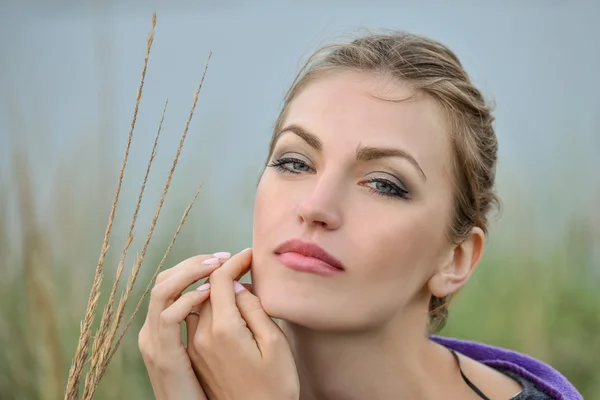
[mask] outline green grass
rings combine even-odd
[[[513,349],[530,355],[548,363],[565,375],[582,393],[585,399],[600,398],[600,371],[597,358],[600,353],[600,311],[600,275],[592,276],[591,243],[584,245],[573,245],[560,248],[548,248],[544,258],[532,253],[510,254],[510,249],[499,249],[490,253],[485,257],[474,276],[452,305],[449,322],[442,334],[484,342]]]

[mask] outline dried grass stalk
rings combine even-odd
[[[127,238],[117,269],[116,275],[107,304],[105,307],[100,325],[93,343],[90,371],[87,373],[84,389],[84,398],[87,398],[98,374],[98,362],[100,359],[109,329],[110,323],[113,318],[114,312],[113,307],[117,289],[122,274],[127,252],[133,240],[133,234],[138,214],[147,182],[154,159],[156,155],[157,148],[168,103],[168,99],[163,109],[157,132],[150,157],[137,201]]]
[[[65,396],[65,400],[73,400],[78,398],[80,377],[88,356],[91,331],[91,326],[95,318],[103,275],[103,266],[105,258],[109,245],[109,240],[115,215],[123,180],[124,172],[126,167],[131,146],[132,139],[142,95],[143,88],[150,52],[154,37],[154,31],[156,23],[156,15],[154,14],[152,20],[152,26],[148,37],[147,48],[142,74],[141,82],[137,92],[136,101],[124,157],[122,163],[120,171],[116,190],[111,209],[95,274],[83,322],[81,326],[79,339],[73,362],[69,374]]]
[[[183,132],[168,176],[154,217],[141,253],[135,266],[134,267],[124,295],[119,303],[117,315],[111,328],[109,340],[104,347],[101,356],[100,376],[96,380],[95,386],[99,381],[101,374],[103,374],[110,359],[111,347],[123,316],[125,307],[131,294],[133,287],[138,275],[159,216],[167,194],[183,147],[193,118],[200,92],[203,86],[206,74],[212,53],[209,54],[202,77],[197,89],[194,94],[192,106]],[[175,240],[189,213],[197,197],[198,192],[184,213],[173,240]],[[157,269],[159,271],[163,264],[168,253],[164,253],[163,260]],[[130,324],[129,322],[123,331],[121,335],[124,335]],[[141,302],[146,297],[147,290],[139,301]],[[131,319],[133,319],[139,308],[136,306],[136,312],[132,315]],[[120,343],[120,339],[113,351],[115,351]],[[169,253],[171,247],[169,246]]]
[[[131,325],[141,306],[151,289],[166,260],[172,249],[183,225],[188,216],[189,213],[199,194],[201,187],[199,187],[196,192],[190,204],[186,208],[174,235],[161,260],[154,273],[152,278],[138,302],[135,309],[120,335],[115,344],[106,361],[107,365],[114,355],[120,344],[126,332]]]
[[[125,153],[103,243],[85,315],[82,324],[78,346],[70,372],[65,395],[66,400],[78,399],[79,385],[84,365],[89,361],[90,367],[85,377],[83,396],[85,400],[91,400],[108,365],[119,346],[125,333],[130,326],[173,246],[199,193],[199,188],[192,201],[185,210],[173,238],[142,297],[139,301],[132,315],[115,343],[115,338],[139,273],[166,197],[190,126],[212,54],[209,55],[200,84],[194,94],[192,106],[166,181],[141,252],[136,259],[124,293],[121,297],[115,313],[114,304],[117,290],[122,274],[127,252],[132,242],[136,221],[147,181],[156,152],[167,105],[165,104],[152,151],[140,191],[126,241],[117,267],[116,276],[93,343],[91,357],[88,357],[91,325],[94,320],[99,297],[99,290],[103,276],[103,266],[115,213],[131,143],[139,106],[156,23],[156,13],[152,19],[152,26],[148,38],[148,42],[141,83],[137,95],[135,108]]]

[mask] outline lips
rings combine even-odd
[[[343,271],[346,269],[341,262],[318,245],[312,242],[305,241],[298,239],[291,239],[284,242],[277,247],[274,254],[281,255],[288,253],[294,253],[307,258],[319,260],[335,270]]]

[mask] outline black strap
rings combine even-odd
[[[461,365],[460,360],[458,356],[453,349],[449,349],[450,351],[453,355],[456,360],[459,367],[460,373],[463,379],[468,386],[478,395],[484,400],[491,400],[481,392],[466,376],[463,371]]]

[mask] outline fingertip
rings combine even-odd
[[[204,265],[214,266],[221,263],[221,261],[218,257],[214,257],[212,258],[207,259],[201,263]]]
[[[235,282],[234,280],[234,290],[236,294],[241,292],[247,290],[241,283],[236,280]]]
[[[231,259],[231,253],[227,252],[216,252],[218,253],[214,253],[213,256],[221,260],[228,260],[230,257]]]

